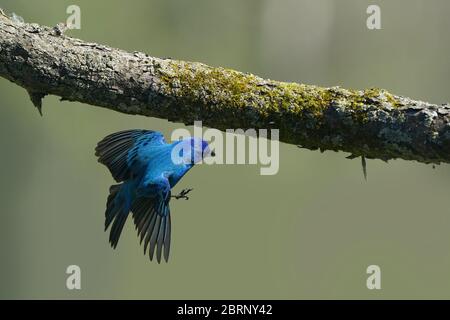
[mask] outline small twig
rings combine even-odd
[[[364,177],[364,178],[367,182],[367,171],[366,160],[364,155],[361,156],[361,161]]]

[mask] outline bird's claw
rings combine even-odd
[[[170,196],[176,199],[182,199],[189,200],[189,197],[186,195],[193,190],[193,188],[189,188],[187,189],[183,189],[180,193],[176,195],[174,195]]]

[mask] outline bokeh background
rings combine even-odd
[[[151,263],[143,253],[131,220],[126,225],[117,250],[109,248],[108,234],[103,231],[105,202],[112,179],[106,168],[97,163],[93,150],[97,142],[110,132],[132,128],[144,128],[162,131],[167,136],[181,125],[163,120],[123,114],[78,103],[62,102],[51,96],[44,99],[44,118],[40,117],[23,89],[0,77],[0,298],[129,299],[229,299],[233,298],[300,299],[318,298],[331,299],[450,298],[450,165],[432,166],[399,160],[388,163],[374,160],[368,161],[368,182],[364,181],[359,160],[347,160],[344,153],[307,151],[285,143],[280,145],[280,172],[274,176],[259,176],[259,166],[228,165],[196,167],[184,178],[177,188],[194,187],[190,201],[172,201],[173,233],[171,259],[168,264]],[[338,85],[351,88],[382,87],[394,93],[436,103],[450,101],[449,19],[450,1],[277,0],[104,1],[0,0],[0,7],[9,13],[15,12],[27,21],[52,26],[67,19],[67,5],[76,4],[81,8],[81,30],[68,30],[67,35],[132,51],[142,51],[155,56],[197,61],[253,73],[267,78],[328,86]],[[366,27],[366,8],[370,3],[381,6],[382,30],[369,31]],[[366,267],[372,264],[380,265],[382,274],[382,290],[367,290],[366,285]],[[66,267],[72,264],[81,266],[82,290],[66,290]]]

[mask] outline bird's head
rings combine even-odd
[[[180,141],[179,148],[179,157],[182,158],[182,162],[186,163],[195,164],[201,161],[206,157],[211,156],[215,156],[215,152],[210,150],[208,142],[200,138],[194,137],[190,137]]]

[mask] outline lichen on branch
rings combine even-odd
[[[202,120],[204,125],[220,129],[278,128],[281,141],[312,149],[344,151],[356,156],[386,160],[397,158],[428,163],[450,162],[450,106],[427,103],[396,95],[382,89],[351,90],[338,87],[323,88],[318,86],[267,80],[251,74],[218,67],[213,67],[200,63],[156,58],[137,52],[131,53],[94,43],[90,43],[66,36],[52,28],[14,21],[0,13],[0,75],[26,89],[36,106],[40,106],[41,98],[48,94],[60,96],[62,100],[77,101],[125,113],[156,117],[191,125],[196,120]]]

